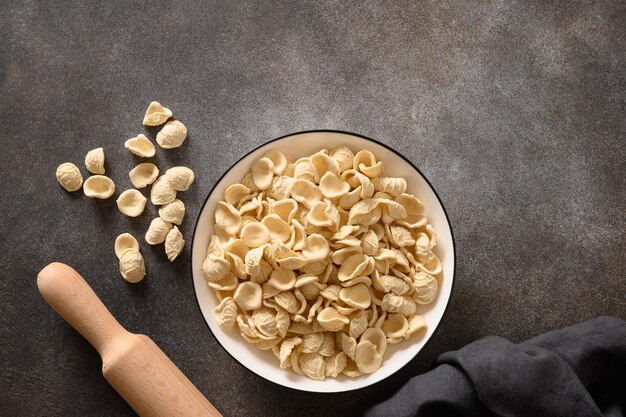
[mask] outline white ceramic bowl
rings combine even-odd
[[[385,145],[364,137],[336,131],[314,131],[293,134],[276,139],[257,148],[245,155],[220,178],[208,196],[199,214],[192,242],[192,270],[194,286],[199,306],[211,332],[228,353],[248,369],[266,379],[283,386],[310,392],[339,392],[359,389],[380,381],[398,371],[418,354],[433,334],[443,316],[451,294],[455,268],[455,255],[452,231],[443,206],[431,185],[412,163]],[[407,180],[407,192],[416,195],[424,204],[427,217],[437,233],[437,245],[434,250],[442,261],[443,272],[439,279],[440,289],[438,297],[432,304],[418,308],[418,313],[423,315],[428,325],[426,332],[421,332],[422,337],[416,337],[388,347],[381,367],[375,373],[355,378],[343,376],[317,381],[296,374],[290,369],[281,369],[277,360],[271,351],[261,351],[245,341],[236,329],[230,332],[223,331],[218,325],[212,312],[218,301],[203,277],[201,268],[205,257],[209,239],[213,231],[214,212],[217,202],[223,199],[224,190],[233,183],[238,183],[249,170],[253,162],[270,149],[276,149],[294,159],[311,154],[323,148],[332,148],[343,144],[355,153],[366,148],[384,163],[384,176],[403,177]]]

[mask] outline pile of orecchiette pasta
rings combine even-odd
[[[383,177],[383,163],[366,149],[355,153],[343,146],[330,150],[324,149],[310,156],[291,161],[279,151],[270,150],[252,164],[251,171],[237,184],[230,185],[215,210],[214,234],[211,238],[203,268],[204,276],[221,303],[213,310],[219,326],[228,331],[237,325],[243,338],[263,350],[271,349],[279,360],[281,369],[290,367],[297,373],[318,380],[343,374],[353,377],[374,372],[379,368],[388,344],[400,342],[426,326],[423,317],[416,314],[418,304],[429,304],[436,298],[438,286],[436,278],[442,271],[441,263],[432,251],[436,243],[434,231],[423,214],[423,206],[416,196],[405,193],[407,184],[404,178]]]

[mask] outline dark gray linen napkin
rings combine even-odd
[[[519,344],[494,336],[483,338],[456,351],[446,353],[438,357],[433,370],[410,379],[395,395],[367,411],[365,417],[492,416],[521,417],[565,417],[623,417],[626,412],[626,322],[615,317],[599,317],[577,325],[546,333]]]

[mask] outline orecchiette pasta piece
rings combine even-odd
[[[355,254],[350,256],[342,263],[340,268],[338,272],[338,279],[343,282],[351,279],[361,275],[367,270],[370,265],[370,260],[371,258],[366,255],[362,254]]]
[[[167,176],[162,175],[156,179],[151,188],[151,200],[152,204],[157,205],[162,205],[170,203],[176,199],[176,191],[172,188]]]
[[[331,303],[331,306],[337,310],[337,311],[345,316],[348,316],[355,312],[357,309],[356,307],[348,306],[344,303],[340,301],[336,302]]]
[[[153,183],[157,178],[159,174],[159,170],[157,166],[151,163],[142,163],[139,164],[129,172],[129,176],[130,180],[134,187],[140,189],[145,187]]]
[[[316,352],[325,357],[329,357],[335,354],[335,341],[333,334],[328,332],[323,332],[324,338],[322,343]]]
[[[64,163],[59,166],[56,171],[56,178],[60,185],[69,192],[73,192],[79,190],[83,184],[83,179],[80,171],[77,166],[73,164],[68,162],[69,163]]]
[[[378,369],[382,362],[382,355],[377,352],[375,346],[369,341],[365,340],[358,343],[355,350],[354,360],[359,370],[366,374],[372,373]]]
[[[185,214],[185,206],[183,202],[179,199],[175,199],[175,200],[167,204],[160,207],[158,211],[159,215],[162,219],[166,221],[177,225],[181,224]]]
[[[308,223],[314,226],[323,227],[331,227],[338,223],[338,219],[335,215],[335,218],[331,217],[333,210],[334,206],[325,202],[319,201],[314,203],[308,213],[306,218]]]
[[[353,162],[353,169],[358,170],[366,175],[371,178],[377,177],[382,173],[383,169],[383,162],[381,161],[377,162],[373,154],[369,151],[365,150],[360,150],[355,156]]]
[[[303,340],[301,345],[299,346],[299,350],[303,353],[314,353],[318,351],[324,340],[324,334],[320,332],[316,332],[318,333],[314,333],[308,334],[303,336]]]
[[[304,297],[308,300],[314,300],[318,299],[320,291],[326,286],[318,282],[311,282],[303,285],[300,289]]]
[[[326,258],[329,252],[329,248],[327,240],[322,236],[318,234],[310,234],[306,239],[305,247],[302,252],[305,257],[310,261],[318,261]]]
[[[104,163],[105,165],[105,155],[102,147],[91,150],[87,153],[85,157],[85,165],[88,171],[93,174],[104,174],[105,172]]]
[[[347,376],[351,378],[356,378],[362,376],[363,374],[358,368],[352,359],[348,359],[347,364],[342,373]]]
[[[251,171],[253,176],[254,183],[258,189],[263,190],[267,189],[271,184],[273,176],[274,165],[271,159],[265,158],[260,158],[255,161],[252,165]]]
[[[261,307],[262,303],[262,290],[260,285],[256,283],[252,282],[242,282],[237,288],[233,297],[234,300],[237,304],[242,310],[253,310]]]
[[[370,230],[364,234],[359,242],[362,249],[363,253],[367,255],[372,256],[376,254],[378,250],[379,239],[375,231]]]
[[[343,372],[347,364],[347,357],[344,352],[341,352],[325,358],[326,366],[326,370],[325,375],[328,377],[336,377]]]
[[[326,269],[328,265],[328,262],[325,258],[324,260],[314,261],[309,260],[309,261],[305,266],[301,268],[301,272],[307,274],[311,274],[316,276],[323,274]]]
[[[415,263],[415,267],[421,271],[432,276],[436,276],[440,274],[442,270],[442,266],[441,262],[437,256],[433,256],[432,260],[425,264],[419,263]]]
[[[122,233],[116,238],[114,246],[114,250],[116,255],[119,260],[126,251],[139,251],[139,245],[137,241],[131,234],[127,233]]]
[[[166,175],[172,188],[177,191],[187,191],[193,182],[195,178],[193,171],[189,168],[184,166],[177,166],[171,168],[166,171]]]
[[[400,204],[395,201],[390,199],[378,198],[377,200],[379,204],[383,210],[383,214],[382,219],[384,223],[390,223],[395,220],[406,219],[407,217],[406,209]]]
[[[263,296],[264,304],[266,300],[271,299],[278,295],[280,291],[266,282],[262,284],[262,288]],[[294,301],[295,299],[297,304],[297,301],[294,295]],[[276,300],[271,301],[276,303]]]
[[[295,273],[291,270],[281,267],[280,267],[271,273],[268,283],[272,286],[282,291],[286,291],[290,290],[295,287],[296,278]]]
[[[293,179],[294,175],[295,167],[295,163],[291,162],[288,162],[288,163],[282,174],[285,176],[292,177]]]
[[[304,375],[300,367],[299,362],[300,357],[302,354],[299,350],[295,350],[291,355],[289,358],[290,365],[295,373],[299,375]]]
[[[262,340],[255,344],[256,347],[261,350],[268,350],[272,349],[276,346],[282,341],[282,337],[275,337],[275,338],[268,340]]]
[[[338,299],[340,290],[341,290],[341,286],[337,285],[329,285],[320,291],[320,295],[330,301],[335,301]]]
[[[125,215],[131,217],[136,217],[140,215],[143,211],[147,202],[147,198],[142,195],[138,190],[134,189],[129,189],[121,193],[116,202],[119,210]]]
[[[384,311],[391,313],[398,313],[408,317],[415,314],[416,309],[416,305],[414,301],[408,296],[404,295],[400,296],[392,293],[389,293],[384,296],[382,300],[381,307]]]
[[[296,296],[295,296],[293,292],[286,291],[278,293],[274,297],[274,299],[278,305],[288,312],[294,315],[298,311],[300,307],[300,303]]]
[[[342,350],[350,359],[354,359],[357,343],[356,339],[349,336],[342,332],[339,332],[339,345]]]
[[[147,126],[157,126],[163,124],[166,120],[172,116],[172,111],[166,108],[156,101],[152,101],[147,109],[143,120],[143,124]]]
[[[325,362],[323,357],[317,353],[303,353],[300,357],[299,361],[299,365],[302,372],[307,376],[312,379],[317,380],[325,380]]]
[[[159,244],[164,242],[169,232],[172,228],[172,224],[163,220],[162,218],[158,217],[152,220],[147,231],[145,235],[145,239],[148,244],[153,245]]]
[[[237,319],[237,323],[241,332],[241,334],[248,342],[253,343],[257,343],[263,340],[269,341],[275,338],[272,336],[267,336],[259,332],[255,326],[252,317],[245,315],[238,315]]]
[[[215,315],[218,324],[220,328],[227,331],[233,329],[236,322],[237,314],[237,306],[232,298],[233,297],[225,297],[220,303],[219,305],[214,308],[213,312]]]
[[[287,159],[283,153],[277,150],[270,150],[263,155],[263,158],[266,158],[272,161],[273,165],[273,173],[276,175],[281,175],[287,166],[288,162]]]
[[[276,326],[279,336],[283,338],[286,336],[289,327],[291,322],[290,317],[287,311],[277,306],[275,308],[277,312],[275,318],[276,316]]]
[[[142,280],[145,275],[145,268],[143,256],[137,251],[127,250],[122,255],[119,261],[120,273],[125,280],[131,283],[136,283]]]
[[[374,186],[376,191],[381,191],[386,193],[394,197],[396,197],[405,192],[407,185],[406,180],[403,178],[383,177],[373,178],[372,182]]]
[[[241,216],[238,210],[234,208],[231,204],[222,202],[218,202],[215,213],[215,224],[220,227],[229,235],[234,236],[239,230],[241,226]]]
[[[281,200],[270,203],[269,212],[271,214],[277,214],[284,222],[290,223],[294,217],[296,213],[298,208],[298,204],[295,200],[290,199]]]
[[[211,255],[219,257],[223,257],[225,252],[223,247],[219,239],[216,235],[211,236],[211,237],[209,241],[209,245],[207,249],[207,256]]]
[[[216,282],[223,278],[227,275],[230,270],[230,265],[226,259],[213,255],[209,255],[204,261],[202,265],[202,273],[207,281],[212,282]]]
[[[356,339],[361,336],[363,332],[367,329],[368,325],[368,319],[367,315],[365,311],[358,314],[350,321],[348,331],[349,336]]]
[[[252,222],[244,225],[241,230],[240,235],[241,239],[247,246],[252,248],[261,246],[270,241],[270,232],[267,227],[263,223],[259,222]]]
[[[268,196],[276,200],[282,200],[290,197],[291,188],[295,179],[287,176],[275,176],[272,180],[271,184],[267,189]]]
[[[339,299],[348,305],[354,307],[358,309],[365,309],[369,307],[371,303],[371,296],[367,286],[364,283],[360,283],[353,286],[346,288],[342,289],[339,294]]]
[[[319,177],[317,172],[315,168],[311,163],[310,158],[301,158],[295,162],[294,169],[293,177],[296,179],[300,179],[309,181],[314,183],[318,181]]]
[[[322,178],[328,171],[334,174],[339,175],[341,170],[337,161],[325,153],[321,152],[318,152],[311,156],[311,163],[315,168],[318,178]]]
[[[359,226],[355,225],[344,225],[339,228],[339,230],[332,236],[331,240],[342,240],[347,238],[353,233],[359,230]]]
[[[291,191],[291,195],[294,200],[302,204],[306,207],[310,209],[312,208],[314,204],[320,201],[322,197],[322,194],[319,188],[313,182],[303,179],[296,179],[292,184]]]
[[[369,226],[379,221],[382,215],[382,210],[377,199],[365,199],[355,204],[349,211],[349,224],[356,225],[354,224]]]
[[[386,337],[384,333],[380,328],[376,327],[370,327],[364,331],[360,338],[360,341],[368,341],[372,343],[375,347],[377,352],[381,355],[385,353],[387,346],[387,342]]]
[[[317,281],[319,279],[316,275],[308,274],[304,274],[297,277],[296,280],[295,284],[295,288],[300,288]],[[317,297],[313,298],[314,299]]]
[[[319,187],[322,194],[326,197],[331,198],[338,198],[343,196],[347,194],[350,190],[350,185],[346,182],[341,179],[338,175],[328,170],[321,178]]]
[[[343,146],[330,151],[330,156],[337,161],[341,172],[353,168],[353,163],[354,155],[347,147]]]
[[[297,346],[302,343],[302,339],[299,337],[293,337],[282,340],[284,341],[281,344],[279,353],[280,365],[282,369],[289,367],[289,360],[293,350]]]
[[[228,271],[226,275],[214,281],[207,281],[209,287],[221,291],[232,291],[237,287],[238,283],[238,279],[236,275]]]
[[[331,307],[325,307],[317,316],[317,321],[324,329],[329,331],[334,332],[341,330],[345,325],[349,323],[349,318],[342,314],[338,312],[335,308]]]
[[[404,247],[411,246],[415,245],[415,240],[411,232],[405,228],[401,226],[392,225],[387,227],[386,228],[386,234],[389,240],[395,245],[399,247]]]
[[[361,194],[361,198],[365,199],[370,198],[374,195],[375,188],[368,176],[364,175],[359,172],[354,174],[355,181],[356,180],[359,182],[362,189]]]
[[[262,307],[253,311],[252,316],[253,321],[255,326],[257,330],[266,336],[272,337],[276,337],[278,333],[276,322],[276,318],[274,310],[266,307]]]
[[[418,261],[423,263],[427,263],[431,261],[434,256],[431,249],[430,238],[424,233],[417,233],[415,241],[415,255]]]
[[[238,255],[234,253],[226,252],[225,257],[229,262],[231,271],[234,272],[237,277],[242,280],[247,278],[247,276],[244,259]]]
[[[276,214],[270,214],[263,217],[261,223],[266,226],[270,234],[270,240],[277,239],[283,242],[287,242],[291,236],[291,229],[288,223],[285,222],[281,217]]]
[[[400,295],[406,294],[411,289],[409,284],[402,279],[395,276],[389,275],[381,275],[377,273],[372,275],[372,279],[373,287],[377,290],[385,293],[392,292],[395,294]]]
[[[341,249],[335,250],[331,256],[332,261],[334,264],[341,265],[351,256],[357,254],[362,254],[362,250],[360,246],[355,246],[353,247],[345,247]],[[346,276],[346,281],[352,278]],[[343,271],[348,272],[349,270]]]
[[[224,195],[224,200],[231,205],[236,206],[243,198],[251,193],[251,190],[243,184],[233,184],[226,188]]]
[[[402,205],[405,209],[408,215],[413,215],[413,216],[422,214],[424,209],[423,205],[419,199],[412,195],[403,193],[396,197],[395,201]]]
[[[259,273],[254,275],[250,275],[250,280],[257,283],[262,284],[268,281],[273,270],[273,267],[269,263],[262,259],[260,263],[260,269]]]
[[[250,248],[242,239],[233,239],[226,245],[225,250],[226,254],[231,254],[235,255],[239,258],[244,259],[246,255]]]
[[[113,181],[109,178],[105,176],[101,175],[93,175],[88,178],[84,183],[83,188],[84,193],[87,197],[101,199],[106,199],[112,196],[115,191],[115,185]]]
[[[363,187],[359,186],[341,197],[339,201],[339,207],[346,210],[351,209],[361,198],[362,188]]]
[[[408,338],[413,334],[422,329],[427,327],[427,324],[423,316],[418,315],[414,315],[408,320],[409,328],[404,338]]]
[[[185,140],[187,136],[187,129],[183,123],[177,120],[175,120],[166,123],[162,129],[157,133],[156,140],[161,147],[165,149],[171,149],[176,148],[181,146]]]
[[[241,181],[241,184],[245,186],[251,190],[251,192],[256,192],[260,191],[256,185],[254,184],[253,175],[250,171],[249,173],[245,175]]]
[[[389,314],[386,319],[381,328],[387,338],[395,339],[396,338],[403,338],[407,333],[409,329],[409,323],[405,316],[396,313],[394,314]]]
[[[165,240],[164,244],[165,252],[170,262],[174,261],[182,251],[185,242],[181,233],[177,226],[174,226],[168,233]]]
[[[437,280],[432,276],[422,272],[417,272],[413,278],[413,288],[414,290],[411,296],[414,301],[419,304],[430,304],[436,298],[438,291],[438,287]]]
[[[245,269],[246,273],[252,276],[258,276],[261,272],[261,262],[263,255],[265,247],[261,246],[250,250],[246,253],[244,260],[245,264]]]
[[[155,148],[151,141],[143,134],[140,134],[135,137],[128,139],[125,143],[125,148],[135,155],[145,158],[149,158],[154,156],[156,152]]]
[[[292,270],[300,269],[308,263],[308,259],[298,252],[294,252],[293,254],[282,258],[277,259],[278,264],[282,267]]]
[[[354,278],[347,281],[342,282],[342,286],[348,288],[346,287],[351,287],[356,285],[359,284],[364,284],[368,287],[370,287],[372,283],[371,277],[370,279],[369,276],[360,276]]]

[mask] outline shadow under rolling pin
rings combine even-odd
[[[220,417],[222,416],[149,337],[128,332],[116,320],[82,277],[73,268],[61,263],[51,263],[38,274],[37,283],[40,292],[51,307],[84,337],[88,340],[99,353],[103,363],[102,371],[105,378],[136,412],[143,417],[206,417]]]

